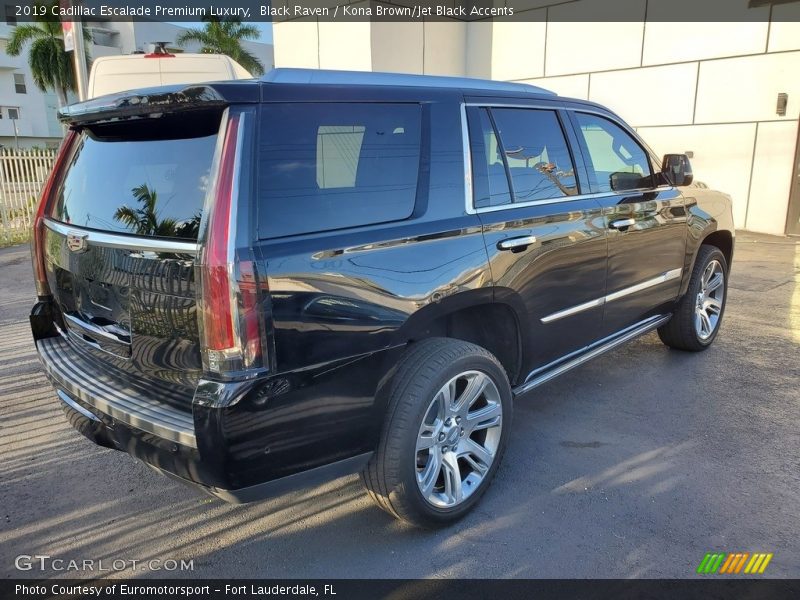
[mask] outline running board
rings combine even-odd
[[[531,373],[523,384],[515,387],[512,391],[515,398],[587,362],[592,359],[605,353],[639,336],[659,327],[669,321],[672,315],[659,315],[646,320],[585,348],[584,352],[574,358],[550,368],[539,369]]]

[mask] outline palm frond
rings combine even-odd
[[[11,56],[18,56],[21,52],[23,47],[28,41],[40,39],[48,35],[44,29],[35,24],[23,24],[15,27],[12,31],[6,46],[6,53]]]
[[[200,53],[211,53],[227,55],[240,64],[253,75],[261,75],[264,71],[264,65],[257,57],[242,47],[241,40],[257,40],[259,36],[258,28],[250,24],[243,24],[239,18],[221,19],[217,16],[206,15],[203,19],[204,25],[203,29],[193,28],[188,30],[179,35],[175,42],[183,48],[190,43],[200,44]]]

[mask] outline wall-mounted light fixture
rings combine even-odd
[[[777,99],[776,115],[781,116],[786,116],[787,112],[788,98],[788,93],[779,93]]]

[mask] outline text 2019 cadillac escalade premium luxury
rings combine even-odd
[[[108,96],[68,107],[60,115],[70,129],[41,200],[35,222],[34,266],[39,299],[30,317],[37,349],[72,425],[100,445],[120,449],[167,473],[230,501],[247,501],[359,470],[371,496],[387,511],[414,524],[431,526],[456,520],[475,505],[497,469],[511,427],[512,399],[608,350],[654,328],[670,347],[697,352],[708,347],[719,332],[733,247],[731,204],[726,195],[691,186],[690,164],[683,154],[658,159],[626,124],[604,107],[519,84],[418,76],[277,69],[261,80],[151,89]]]

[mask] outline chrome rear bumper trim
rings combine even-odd
[[[69,359],[73,351],[68,342],[59,337],[41,339],[35,343],[46,373],[56,387],[64,390],[67,394],[106,415],[118,421],[168,440],[193,448],[197,447],[192,412],[182,411],[158,401],[144,396],[136,390],[114,387],[85,369],[79,361]]]
[[[99,418],[74,400],[64,391],[57,389],[56,392],[60,400],[69,407],[94,422],[100,422]]]

